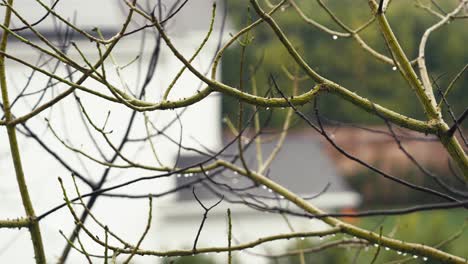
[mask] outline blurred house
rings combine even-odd
[[[379,126],[375,126],[364,129],[349,127],[329,127],[328,130],[332,133],[336,143],[344,148],[352,154],[371,164],[378,166],[383,170],[393,173],[403,173],[406,171],[414,170],[414,164],[408,157],[399,147],[395,139],[389,131],[387,127]],[[394,131],[403,148],[422,165],[440,172],[449,172],[448,162],[449,156],[443,146],[435,136],[429,135],[405,129],[394,127]],[[328,154],[334,161],[339,171],[345,175],[352,175],[365,170],[362,166],[353,161],[348,159],[331,146],[327,146],[326,150]]]
[[[459,177],[455,166],[450,167],[450,157],[445,149],[436,136],[421,133],[397,127],[392,127],[396,137],[396,140],[386,126],[373,126],[362,128],[346,126],[332,126],[327,128],[335,143],[352,155],[373,166],[389,174],[412,183],[438,190],[445,191],[434,179],[421,170],[419,166],[449,186],[459,186]],[[345,157],[330,144],[324,142],[324,149],[341,175],[344,175],[348,182],[358,190],[365,205],[376,204],[411,204],[427,202],[434,202],[434,197],[418,192],[380,176],[358,163]],[[313,132],[305,130],[300,134],[307,134]],[[460,137],[457,131],[455,136]],[[321,138],[321,143],[325,140]],[[458,139],[463,142],[461,138]]]
[[[252,181],[228,171],[215,170],[206,175],[200,174],[189,177],[177,177],[177,185],[182,187],[188,183],[209,177],[213,179],[198,185],[194,189],[190,188],[184,189],[177,193],[176,203],[167,206],[167,222],[171,223],[162,230],[163,237],[172,236],[177,237],[178,241],[170,242],[170,245],[176,246],[182,242],[187,248],[191,247],[202,217],[202,208],[194,199],[193,191],[205,206],[211,206],[221,199],[232,203],[223,202],[211,210],[199,241],[200,245],[213,246],[226,244],[227,229],[227,208],[232,210],[233,231],[234,237],[239,241],[253,241],[260,237],[282,233],[292,232],[287,221],[279,214],[273,214],[238,203],[243,201],[272,208],[280,206],[300,214],[302,210],[274,195],[267,189],[261,186],[255,187]],[[266,173],[269,177],[285,187],[312,201],[314,205],[332,212],[353,208],[359,204],[360,198],[347,184],[324,153],[320,143],[316,138],[304,139],[293,134],[286,137],[282,147]],[[300,217],[286,216],[289,222],[295,231],[312,231],[327,227],[319,221]],[[257,253],[267,253],[271,250],[282,250],[291,245],[289,241],[280,241],[267,244],[250,250]],[[251,144],[244,152],[244,158],[250,169],[258,169],[255,146]],[[207,158],[194,155],[182,155],[179,160],[180,166],[190,166]],[[223,154],[224,158],[235,162],[242,167],[238,157],[237,144],[232,144]],[[265,263],[266,259],[248,253],[235,255],[244,263]],[[271,140],[261,145],[264,157],[268,157],[275,147],[277,142]],[[233,138],[227,137],[225,144],[231,143]]]
[[[30,137],[20,136],[20,145],[27,180],[37,216],[62,203],[63,199],[57,177],[62,177],[71,196],[75,196],[69,170],[64,164],[68,164],[92,182],[98,182],[107,169],[69,150],[47,129],[46,118],[57,133],[70,146],[99,157],[93,141],[106,146],[104,139],[94,132],[93,140],[88,135],[86,123],[74,97],[70,96],[53,107],[27,122],[27,128],[19,125],[18,129],[29,134],[31,130],[41,143]],[[317,140],[305,140],[292,136],[287,138],[283,148],[268,171],[268,175],[287,187],[307,197],[321,193],[327,186],[327,191],[313,200],[316,205],[330,211],[357,205],[359,198],[346,184],[332,164],[323,153]],[[222,149],[223,141],[221,126],[221,98],[216,92],[198,104],[174,111],[156,111],[148,116],[168,137],[155,137],[153,142],[160,155],[160,162],[166,165],[189,165],[200,160],[192,151],[180,151],[173,140],[179,140],[188,148]],[[191,248],[204,211],[194,199],[190,188],[155,200],[152,228],[141,247],[151,249]],[[226,208],[233,210],[233,230],[235,238],[241,241],[251,241],[261,236],[290,231],[282,216],[259,212],[242,205],[229,203],[225,201],[211,211],[198,243],[199,247],[226,244]],[[150,71],[157,38],[151,29],[124,38],[116,47],[112,57],[106,65],[108,78],[116,85],[138,92]],[[61,0],[53,10],[93,35],[98,27],[106,37],[116,33],[124,21],[126,13],[123,1],[107,0]],[[73,41],[90,62],[100,59],[96,45],[69,29],[60,21],[52,16],[35,1],[15,1],[14,8],[31,23],[38,22],[34,27],[72,58],[85,65],[76,48],[66,44]],[[93,208],[95,216],[130,243],[136,243],[144,229],[148,208],[146,200],[100,197]],[[211,15],[212,1],[189,1],[181,11],[165,24],[166,30],[180,52],[188,58],[193,54],[207,33]],[[12,99],[20,94],[23,88],[36,92],[15,104],[13,111],[18,116],[28,112],[36,104],[43,103],[69,87],[18,63],[10,60],[6,64]],[[125,107],[76,91],[87,111],[96,124],[103,124],[110,113],[106,128],[113,131],[109,136],[117,144],[124,135],[132,112]],[[62,230],[68,236],[75,225],[67,209],[61,209],[40,221],[48,261],[55,263],[67,241],[57,231]],[[7,147],[0,149],[0,170],[3,176],[0,188],[0,219],[13,218],[24,215]],[[28,231],[1,229],[0,234],[0,263],[33,263],[33,251]],[[157,102],[161,99],[163,88],[167,87],[182,66],[163,43],[153,76],[146,89],[145,100]],[[61,63],[53,60],[11,36],[8,53],[63,77],[73,74]],[[223,4],[218,3],[214,30],[210,40],[192,64],[203,73],[208,71],[220,41],[232,31],[227,23],[223,26]],[[137,129],[130,131],[131,141],[124,146],[125,153],[140,163],[158,165],[150,147],[137,140],[146,136],[143,117],[137,117],[134,122]],[[174,177],[142,182],[122,188],[111,193],[138,195],[164,192],[203,175],[195,175],[187,179]],[[186,70],[172,90],[169,100],[186,97],[197,92],[204,85],[192,74]],[[110,169],[103,188],[155,173],[137,169]],[[293,217],[291,222],[296,231],[325,228],[319,222]],[[239,186],[244,186],[250,182],[232,174],[219,171],[219,180]],[[219,199],[210,195],[206,185],[197,185],[196,191],[207,205]],[[27,29],[16,33],[43,47],[48,48],[34,33]],[[104,85],[90,79],[82,84],[104,94],[110,94]],[[103,249],[82,235],[82,240],[91,253],[102,254]],[[165,17],[177,9],[170,6],[183,1],[165,0],[162,11]],[[266,197],[272,194],[258,186],[245,192]],[[84,258],[73,249],[68,263],[82,263]],[[105,232],[88,218],[87,225],[102,238]],[[247,148],[246,157],[249,164],[256,167],[253,148]],[[134,263],[155,263],[154,257],[135,257]],[[151,10],[159,1],[139,1],[142,7]],[[0,132],[0,146],[8,146],[6,134],[4,128]],[[104,156],[110,157],[115,153],[110,147],[100,149]],[[138,18],[139,23],[132,23],[129,30],[137,29],[147,23]],[[274,148],[274,141],[263,145],[266,154]],[[82,193],[91,192],[90,187],[78,181]],[[237,151],[232,146],[222,155],[233,156]],[[23,23],[15,17],[12,27],[23,27]],[[61,160],[55,159],[51,153],[60,154]],[[270,205],[275,200],[267,199]],[[275,245],[284,247],[284,243]]]

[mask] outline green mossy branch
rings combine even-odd
[[[42,238],[38,221],[37,222],[36,217],[29,193],[23,169],[18,141],[17,140],[15,124],[7,124],[6,126],[12,159],[14,166],[16,178],[24,209],[28,219],[29,225],[29,230],[31,237],[35,255],[36,263],[39,264],[45,264],[46,260]],[[14,117],[11,112],[6,78],[5,59],[4,55],[0,54],[0,86],[6,123]],[[3,23],[4,27],[9,27],[11,19],[12,9],[10,8],[13,4],[13,0],[9,0],[8,5],[5,10],[5,15]],[[8,31],[3,30],[0,46],[0,51],[5,52],[7,48],[8,38]]]

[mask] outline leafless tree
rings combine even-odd
[[[392,1],[369,1],[369,21],[355,29],[347,25],[321,0],[316,1],[340,30],[335,30],[310,18],[295,0],[266,1],[247,0],[257,18],[226,40],[212,32],[216,25],[222,34],[227,15],[213,5],[210,23],[206,25],[206,35],[189,58],[171,38],[170,24],[187,6],[188,1],[148,1],[126,0],[119,1],[125,17],[118,32],[106,32],[100,27],[88,32],[55,9],[63,1],[56,0],[50,5],[41,0],[32,1],[45,15],[33,21],[16,9],[14,0],[3,0],[3,20],[0,47],[0,80],[3,114],[0,124],[7,132],[3,140],[8,143],[14,172],[3,172],[2,176],[16,179],[26,216],[0,220],[0,229],[28,229],[32,240],[36,263],[46,263],[46,254],[40,226],[43,220],[60,211],[68,210],[74,223],[73,231],[64,235],[64,247],[59,263],[65,263],[71,249],[80,252],[89,263],[115,261],[116,257],[128,264],[135,255],[162,257],[183,256],[214,252],[228,252],[228,264],[232,261],[231,252],[252,248],[271,241],[304,237],[319,237],[337,234],[351,236],[335,241],[326,241],[314,248],[301,250],[299,254],[316,252],[331,247],[376,245],[378,254],[381,247],[422,258],[438,260],[444,263],[466,263],[466,259],[432,246],[402,241],[343,221],[338,218],[404,214],[418,211],[467,207],[468,160],[463,132],[460,127],[466,117],[468,110],[457,116],[452,112],[448,121],[441,109],[451,107],[446,97],[466,71],[466,65],[443,92],[431,78],[425,57],[427,42],[432,33],[454,20],[465,20],[468,0],[452,1],[452,10],[441,11],[436,3],[415,2],[438,21],[426,30],[420,40],[418,56],[414,59],[408,57],[385,14],[391,11]],[[326,212],[314,206],[314,197],[303,197],[287,189],[268,177],[269,168],[282,147],[293,118],[310,127],[329,144],[347,158],[386,179],[404,186],[415,192],[423,192],[443,201],[398,209],[382,209],[347,214]],[[356,41],[367,54],[397,70],[417,96],[426,116],[425,121],[411,118],[365,98],[315,71],[313,62],[306,61],[273,16],[280,10],[297,13],[303,21],[334,38],[348,38]],[[336,142],[325,124],[330,121],[320,113],[319,97],[334,94],[384,121],[389,131],[373,131],[388,135],[424,176],[434,180],[443,191],[416,184],[378,168],[351,154]],[[315,232],[294,232],[234,243],[229,213],[228,246],[197,248],[197,242],[209,213],[221,201],[234,204],[242,204],[259,211],[317,219],[327,224],[329,229]],[[205,212],[191,250],[158,250],[141,246],[152,225],[153,201],[188,188]],[[239,103],[238,122],[225,121],[235,137],[218,150],[204,144],[187,144],[167,131],[176,126],[182,135],[184,110],[219,94],[235,98]],[[269,77],[270,85],[266,94],[258,94],[255,79],[256,71],[246,63],[245,51],[251,44],[255,28],[262,24],[267,25],[276,39],[287,51],[295,63],[294,69],[281,68],[292,88],[280,87],[274,74]],[[34,171],[32,165],[22,162],[23,139],[36,143],[69,173],[61,176],[57,190],[52,190],[64,203],[49,204],[47,210],[35,211],[35,199],[28,190],[29,175],[23,170]],[[103,197],[112,198],[117,205],[120,198],[149,199],[147,223],[138,241],[133,244],[112,230],[93,211],[94,204]],[[449,155],[455,177],[459,179],[459,186],[452,185],[422,166],[405,148],[395,127],[399,127],[422,133],[420,139],[438,140]],[[226,50],[233,45],[241,49],[239,83],[235,88],[218,80],[219,65]],[[259,116],[283,107],[287,112],[281,131],[273,137],[276,142],[274,150],[265,157],[261,145],[268,136]],[[143,194],[132,193],[128,188],[140,182],[158,182],[167,178],[187,177],[195,174],[199,175],[174,188]],[[182,65],[166,87],[154,87],[160,77],[156,72],[163,49]],[[195,75],[201,84],[194,83],[189,96],[174,98],[176,83],[185,72]],[[386,45],[381,53],[359,35],[376,23]],[[195,67],[195,61],[211,38],[219,45],[211,61],[205,63],[210,70]],[[13,64],[29,70],[30,74],[24,77],[24,87],[13,91],[16,80],[8,80],[7,75]],[[139,48],[134,48],[130,59],[119,59],[117,49],[129,39],[141,40]],[[178,154],[175,164],[168,163],[156,142],[162,139],[171,144]],[[218,203],[207,206],[197,195],[197,186],[203,186],[219,199]],[[204,159],[185,166],[177,165],[181,151],[196,153]],[[222,174],[239,175],[247,184],[241,188],[223,180]],[[81,242],[80,236],[86,236],[102,249],[102,255],[88,252],[86,243]],[[49,18],[55,21],[54,35],[49,35],[36,28]],[[67,136],[66,125],[80,123],[80,141]],[[14,49],[25,49],[35,53],[36,62],[16,54]],[[256,152],[257,167],[251,166],[245,156],[246,151],[252,149]],[[112,181],[110,176],[125,172],[134,174],[129,180]],[[302,112],[300,107],[307,104],[314,105],[314,115],[308,116]],[[125,69],[130,65],[137,68],[137,76],[126,76]],[[102,168],[101,175],[90,175],[88,166]],[[300,91],[298,82],[310,82],[310,90]],[[152,157],[140,159],[136,156],[144,148]],[[88,224],[91,220],[105,236],[100,236]],[[252,191],[259,187],[268,190],[264,196]],[[143,51],[151,47],[149,58],[142,59]],[[159,118],[159,113],[167,113],[171,118]],[[57,117],[57,111],[64,111],[64,118]],[[440,92],[443,98],[438,102],[435,95]],[[234,148],[237,152],[228,154],[225,150]],[[76,36],[88,42],[75,42]],[[12,26],[11,18],[21,23]],[[150,35],[153,42],[144,43]],[[326,186],[317,196],[327,192]],[[37,78],[43,81],[37,86]]]

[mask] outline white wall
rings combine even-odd
[[[65,148],[45,127],[44,118],[48,118],[60,137],[65,138],[73,145],[94,156],[99,157],[85,131],[74,99],[70,97],[63,100],[51,110],[47,110],[29,121],[28,126],[36,132],[46,144],[59,153],[68,162],[84,174],[89,171],[89,178],[98,180],[104,168],[83,157],[79,160],[78,156]],[[19,141],[27,181],[37,216],[61,203],[63,199],[57,177],[62,177],[71,196],[75,197],[70,173],[48,154],[34,141],[20,136]],[[183,146],[199,147],[197,142],[214,149],[220,147],[221,137],[220,96],[213,95],[195,106],[191,106],[181,117],[183,124]],[[93,209],[97,217],[131,243],[136,243],[146,223],[148,200],[135,200],[100,198]],[[9,152],[7,138],[4,127],[0,131],[0,169],[2,181],[0,188],[0,219],[23,216],[24,212],[16,184],[14,172]],[[103,124],[109,109],[111,113],[106,129],[114,131],[109,137],[117,144],[124,131],[130,112],[127,108],[78,92],[87,110],[97,124]],[[40,222],[48,260],[54,262],[65,245],[65,241],[57,232],[62,229],[66,235],[70,234],[73,226],[73,220],[66,208],[50,215]],[[0,229],[0,263],[33,263],[33,252],[28,232],[24,231]],[[147,100],[156,102],[160,99],[162,87],[166,87],[182,65],[172,57],[167,48],[163,48],[155,79],[148,87]],[[7,65],[10,92],[10,98],[14,98],[26,82],[31,70],[10,60]],[[164,191],[174,186],[174,178],[139,183],[120,189],[119,193],[142,194]],[[171,98],[177,98],[194,93],[200,86],[200,81],[187,71],[180,79],[174,89]],[[158,173],[135,169],[113,170],[109,177],[108,186],[146,175],[153,175]],[[122,65],[132,60],[138,53],[138,44],[130,39],[120,44],[114,54],[118,63]],[[163,163],[172,165],[178,148],[166,139],[159,137],[153,141]],[[140,163],[158,166],[147,144],[144,148],[134,144],[123,151]],[[33,64],[38,58],[37,53],[19,43],[10,44],[9,52]],[[160,128],[175,117],[174,111],[154,111],[148,115]],[[202,71],[206,71],[209,66],[206,62],[211,60],[215,46],[212,42],[193,64]],[[199,41],[198,36],[204,36],[195,32],[191,41],[175,41],[178,47],[187,57],[191,55]],[[122,71],[126,84],[130,87],[136,86],[137,67],[136,63]],[[48,80],[44,77],[36,74],[32,81],[31,91],[40,90]],[[141,115],[136,119],[133,137],[145,136],[145,130]],[[96,52],[88,42],[80,43],[91,61],[97,59]],[[143,244],[145,248],[155,248],[157,233],[151,232]],[[176,122],[167,131],[168,135],[178,140],[180,132],[180,125]],[[116,86],[121,86],[111,64],[107,64],[107,74]],[[24,103],[13,107],[14,114],[19,116],[27,112],[30,106]],[[93,81],[85,81],[87,87],[108,93],[103,86]],[[165,220],[162,213],[154,209],[154,224],[159,226]],[[82,263],[83,258],[74,252],[68,263]],[[148,48],[141,58],[142,65],[147,65],[150,56]],[[102,248],[91,243],[90,252],[102,254]],[[98,228],[88,219],[87,224],[103,237],[103,231]],[[61,85],[54,88],[54,96],[69,87]],[[164,199],[155,199],[154,204],[158,205],[174,198],[168,197]],[[82,194],[91,190],[79,182]],[[65,75],[65,69],[61,65],[57,75]],[[113,152],[110,147],[104,147],[105,152],[110,156]],[[154,263],[153,259],[145,258],[141,263]],[[96,134],[99,142],[105,144],[103,138]],[[35,100],[27,99],[28,104],[33,104]],[[83,169],[80,163],[85,163],[87,170]],[[45,99],[52,98],[49,91]],[[76,51],[71,56],[77,58]]]

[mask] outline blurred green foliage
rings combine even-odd
[[[468,219],[468,213],[462,209],[449,211],[440,211],[417,213],[401,216],[362,218],[355,224],[379,232],[380,225],[382,228],[382,233],[402,240],[413,242],[423,243],[427,245],[438,245],[442,244],[439,248],[457,255],[464,257],[468,257],[468,233],[465,229],[465,224]],[[371,246],[366,249],[365,248],[347,247],[328,249],[315,253],[305,255],[305,263],[370,263],[377,251],[377,247]],[[397,261],[394,263],[429,263],[434,264],[439,262],[429,259],[425,262],[421,256],[416,259],[410,254],[403,256],[392,250],[388,250],[384,248],[380,248],[375,263],[386,263],[392,261]],[[313,248],[318,245],[318,240],[307,240],[296,242],[290,246],[288,250]],[[270,264],[301,264],[299,255],[271,260]],[[341,239],[338,235],[335,239]],[[449,238],[454,239],[449,242]]]
[[[343,249],[334,248],[312,253],[306,253],[284,257],[271,259],[269,262],[271,264],[301,264],[301,258],[307,263],[350,263],[347,252]],[[298,252],[319,246],[320,244],[315,240],[306,239],[306,240],[294,242],[287,248],[286,252]]]
[[[409,214],[401,216],[371,217],[357,219],[352,223],[361,227],[378,232],[382,225],[382,234],[409,242],[422,243],[426,245],[437,246],[444,251],[449,252],[462,257],[468,258],[468,232],[467,228],[468,214],[466,210],[462,209],[452,210],[423,212]],[[305,263],[323,264],[330,263],[353,263],[370,263],[377,251],[377,247],[373,246],[366,247],[352,247],[344,245],[338,248],[334,247],[309,254],[304,254]],[[375,263],[386,263],[391,261],[402,262],[412,264],[420,263],[435,264],[440,262],[429,259],[425,262],[421,256],[416,259],[410,254],[403,256],[392,250],[388,250],[385,248],[380,248]],[[331,241],[345,238],[349,239],[352,237],[346,236],[338,235],[332,238],[329,237],[320,241],[316,239],[297,240],[293,242],[283,251],[273,250],[277,254],[294,251],[299,249],[306,250]],[[219,263],[216,259],[211,256],[199,255],[187,257],[166,259],[163,263],[168,264],[212,264]],[[268,260],[270,264],[301,264],[299,254],[286,257],[278,258]],[[239,264],[247,263],[235,258],[234,263]]]
[[[421,105],[416,97],[397,71],[392,71],[392,66],[379,61],[367,53],[352,38],[339,38],[335,40],[329,35],[304,22],[291,7],[276,13],[274,18],[312,68],[324,76],[359,94],[391,109],[413,117],[424,118]],[[468,38],[466,21],[455,20],[433,33],[429,39],[426,54],[429,72],[444,91],[452,79],[468,61],[468,53],[466,49]],[[262,23],[252,33],[254,37],[253,43],[246,48],[246,60],[249,67],[256,68],[255,75],[258,85],[259,94],[265,94],[269,87],[268,76],[274,75],[283,91],[291,94],[291,82],[285,76],[281,68],[283,66],[294,72],[295,68],[293,61],[266,23]],[[396,35],[410,59],[416,58],[420,39],[426,28],[438,21],[436,17],[415,6],[415,1],[393,0],[387,12],[387,16]],[[323,113],[332,118],[347,122],[376,123],[378,119],[337,97],[330,95],[320,96],[320,108]],[[326,0],[326,4],[341,20],[354,29],[360,26],[370,18],[370,10],[366,0]],[[232,86],[239,87],[240,44],[237,44],[226,52],[223,62],[223,80]],[[244,26],[250,21],[258,18],[252,8],[248,8],[248,1],[228,1],[230,18],[238,29]],[[468,79],[466,71],[447,98],[455,113],[459,114],[465,109],[468,96]],[[333,29],[341,31],[315,1],[298,1],[297,2],[307,16]],[[372,47],[380,52],[389,55],[378,27],[375,23],[361,33],[362,38]],[[236,117],[238,102],[225,95],[224,100],[224,114],[232,119]],[[271,126],[278,126],[285,111],[276,110]],[[443,8],[449,9],[459,2],[456,0],[438,1]],[[315,84],[311,81],[301,82],[300,92],[308,91]],[[250,74],[248,70],[243,78],[246,89],[251,92]],[[310,104],[301,109],[306,112],[312,112],[312,105]]]
[[[424,192],[414,190],[398,183],[389,180],[374,172],[367,170],[362,170],[346,178],[347,182],[351,188],[360,194],[362,199],[362,205],[368,207],[363,209],[368,209],[384,205],[387,206],[395,206],[399,205],[403,206],[439,202],[443,202],[443,199]],[[432,189],[443,193],[445,190],[433,179],[422,173],[416,168],[403,168],[400,170],[395,169],[394,174],[405,180],[417,185]],[[444,172],[426,165],[426,169],[438,175],[448,176],[451,172]],[[457,186],[458,183],[454,177],[442,177],[443,181],[451,186]]]
[[[369,217],[353,219],[353,224],[377,232],[382,228],[382,234],[388,236],[410,242],[420,243],[437,247],[447,252],[463,257],[468,258],[468,212],[464,209],[453,209],[453,210],[421,212],[398,216],[391,216]],[[309,264],[346,263],[370,263],[377,251],[377,247],[372,245],[366,248],[349,246],[345,245],[339,248],[335,247],[304,255],[305,263]],[[425,260],[420,256],[415,260],[411,254],[403,256],[392,250],[381,248],[374,263],[403,263],[415,264],[419,263],[432,264],[440,263],[430,259]],[[338,235],[333,238],[329,237],[322,240],[314,239],[296,240],[283,250],[267,250],[276,254],[294,251],[299,249],[306,250],[334,240],[351,239],[346,235]],[[188,257],[168,258],[161,263],[168,264],[214,264],[220,262],[211,255],[197,255]],[[269,264],[300,264],[300,255],[292,255],[292,256],[270,259]],[[234,257],[233,264],[251,264]],[[263,246],[268,247],[268,243]]]

